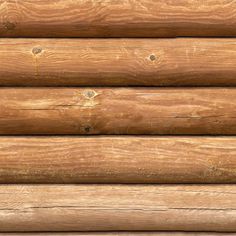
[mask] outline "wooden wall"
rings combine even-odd
[[[236,235],[236,39],[236,0],[40,0],[0,0],[0,236],[54,235],[73,236],[217,236]]]

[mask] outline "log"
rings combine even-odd
[[[64,233],[60,232],[56,233],[0,233],[0,236],[52,236],[101,236],[235,236],[236,234],[236,233],[232,233],[208,232],[159,232],[151,232],[145,231],[147,232],[78,232]]]
[[[10,0],[0,0],[0,13],[1,17],[0,26],[0,36],[3,37],[166,37],[189,36],[236,36],[236,16],[235,12],[236,4],[235,0],[206,0],[202,1],[196,0],[183,0],[179,1],[173,0],[131,0],[133,1],[121,0],[117,1],[111,0],[78,0],[74,1],[64,0],[42,0],[38,1],[32,0],[24,0],[20,1]]]
[[[21,183],[55,183],[59,184],[64,183],[168,183],[236,183],[236,137],[177,137],[173,136],[169,137],[134,137],[130,136],[122,137],[105,137],[0,137],[0,183],[4,184]]]
[[[209,134],[214,135],[219,134],[228,135],[232,135],[236,134],[236,105],[235,101],[236,97],[236,89],[232,88],[227,89],[223,88],[187,89],[169,89],[147,88],[47,88],[0,88],[0,134],[98,134]]]
[[[65,231],[142,231],[146,230],[193,231],[236,232],[236,185],[123,185],[0,185],[0,232],[12,232]]]
[[[85,39],[0,39],[0,85],[9,86],[236,86],[236,39],[201,39],[196,39]]]

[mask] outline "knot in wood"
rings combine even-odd
[[[9,21],[7,21],[3,23],[3,26],[8,30],[14,30],[16,26],[15,24]]]
[[[36,55],[42,52],[42,48],[38,47],[34,47],[32,50],[32,52],[35,56]]]
[[[89,91],[85,91],[84,95],[88,98],[92,98],[96,95],[95,91],[91,90],[87,90]]]
[[[156,56],[152,54],[152,55],[149,56],[149,58],[152,62],[153,61],[156,59]]]
[[[84,126],[83,128],[86,133],[89,133],[91,130],[92,129],[91,126],[87,125],[88,126]]]

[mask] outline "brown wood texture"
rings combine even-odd
[[[231,135],[236,134],[236,105],[235,101],[236,95],[236,89],[232,88],[178,89],[135,88],[38,88],[0,88],[0,134],[220,134]]]
[[[236,138],[232,137],[219,137],[215,138],[207,137],[134,137],[130,136],[122,137],[109,137],[104,137],[6,137],[0,137],[0,183],[4,184],[19,183],[236,183]]]
[[[151,231],[137,232],[139,231],[134,232],[130,231],[122,232],[121,231],[117,232],[106,232],[102,231],[104,232],[49,232],[51,233],[43,232],[36,232],[32,233],[28,232],[24,233],[19,232],[17,233],[5,232],[1,233],[0,231],[0,236],[39,236],[43,235],[48,236],[96,236],[235,236],[236,234],[236,233],[224,232],[181,232],[167,231],[163,232],[159,231]]]
[[[196,39],[0,39],[0,85],[9,86],[117,86],[201,86],[236,86],[236,39],[201,39]]]
[[[236,185],[230,185],[139,185],[29,185],[0,185],[0,231],[25,231],[97,231],[124,231],[135,230],[139,231],[148,230],[205,231],[236,231]]]
[[[17,0],[1,0],[0,3],[0,36],[3,37],[165,37],[188,36],[236,36],[236,16],[235,12],[236,4],[235,0],[206,0],[202,1],[196,0],[129,0],[78,0],[74,1],[66,0]]]

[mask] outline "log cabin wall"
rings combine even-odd
[[[217,236],[236,235],[236,44],[236,0],[35,0],[0,0],[0,236],[15,235],[108,236]]]

